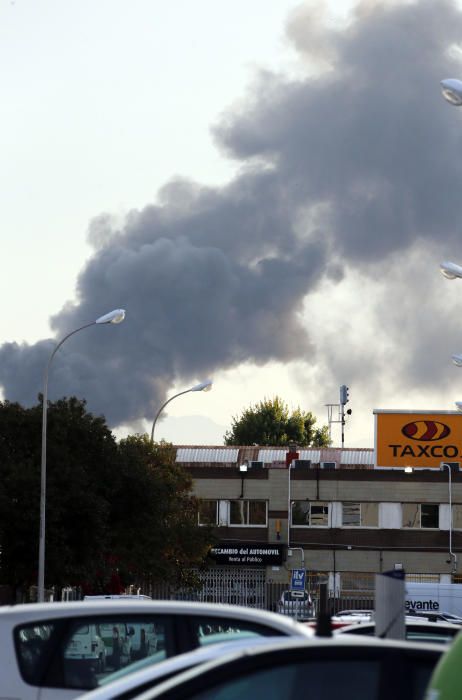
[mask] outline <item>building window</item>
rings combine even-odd
[[[453,529],[462,529],[462,505],[454,505],[453,507],[453,511],[452,515],[453,519]]]
[[[342,592],[348,592],[355,593],[358,591],[374,591],[375,585],[375,574],[366,572],[340,572],[340,584]]]
[[[292,501],[291,518],[291,525],[297,527],[297,526],[314,527],[328,527],[329,523],[329,505],[327,502],[305,501]]]
[[[402,504],[403,524],[403,528],[418,528],[439,529],[439,504],[425,504],[405,503]]]
[[[199,525],[217,525],[218,500],[204,500],[199,503],[198,519]]]
[[[267,501],[256,501],[242,500],[229,501],[229,526],[248,526],[267,527]]]
[[[342,503],[342,527],[378,527],[378,503]]]

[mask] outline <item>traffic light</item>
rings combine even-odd
[[[345,385],[341,385],[340,388],[340,403],[341,405],[345,405],[349,400],[349,388]]]

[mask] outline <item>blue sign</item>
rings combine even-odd
[[[305,575],[306,573],[304,569],[296,569],[291,571],[291,580],[290,589],[293,591],[305,591]]]

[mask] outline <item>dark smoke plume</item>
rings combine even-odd
[[[309,320],[310,298],[326,279],[340,286],[356,270],[379,286],[374,314],[378,325],[389,328],[389,337],[397,346],[405,339],[408,358],[395,360],[402,387],[407,382],[451,381],[433,357],[448,325],[456,343],[450,311],[434,307],[427,297],[419,318],[416,307],[429,286],[393,274],[404,258],[419,259],[419,251],[446,252],[462,263],[459,214],[462,189],[462,114],[444,103],[438,90],[441,78],[462,76],[461,58],[450,48],[462,38],[462,14],[450,0],[425,0],[396,6],[362,4],[349,25],[338,30],[317,24],[313,12],[302,6],[288,23],[288,37],[309,65],[314,49],[325,62],[323,72],[294,80],[268,72],[260,74],[239,107],[229,109],[212,131],[220,148],[242,164],[240,172],[229,185],[213,188],[177,178],[165,185],[154,204],[130,213],[118,228],[107,214],[99,217],[89,227],[94,254],[78,277],[76,304],[67,305],[51,319],[56,338],[116,307],[128,310],[124,325],[86,329],[61,349],[62,357],[54,364],[50,398],[72,394],[87,398],[90,410],[104,413],[113,426],[151,418],[174,381],[195,379],[249,360],[261,365],[271,360],[288,361],[309,357],[312,364],[320,359]],[[8,399],[31,404],[41,389],[43,369],[55,340],[28,345],[5,343],[0,349],[0,382]],[[364,384],[382,369],[362,356],[362,345],[371,342],[371,329],[361,327],[360,318],[366,299],[357,298],[358,337],[349,349],[344,342],[322,358],[332,373],[340,369]],[[387,280],[394,285],[385,292]]]

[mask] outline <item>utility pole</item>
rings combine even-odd
[[[352,410],[350,409],[345,410],[345,406],[349,399],[349,388],[345,385],[340,385],[340,399],[338,404],[325,404],[328,410],[328,416],[329,436],[330,440],[333,437],[331,433],[332,429],[331,427],[333,423],[339,423],[341,426],[341,446],[343,450],[344,444],[345,413],[351,416]],[[338,412],[337,420],[333,418],[335,408]]]
[[[340,385],[340,396],[341,418],[341,446],[343,450],[344,444],[344,437],[345,415],[345,406],[347,402],[348,404],[349,398],[349,388],[345,385]],[[350,415],[352,410],[349,410]]]

